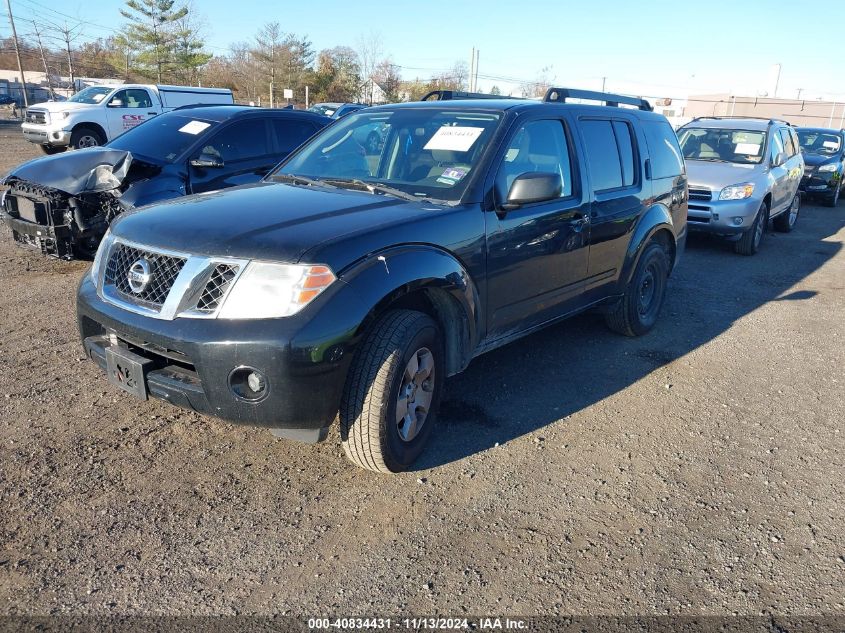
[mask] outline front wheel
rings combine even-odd
[[[796,193],[788,210],[782,213],[773,220],[773,225],[776,231],[787,233],[792,231],[798,219],[801,202],[801,198],[799,193]]]
[[[87,127],[79,127],[72,132],[69,146],[73,149],[83,149],[89,147],[99,146],[104,144],[105,140],[97,130]]]
[[[445,375],[444,350],[440,328],[427,314],[410,310],[394,310],[386,313],[376,321],[362,343],[350,368],[341,402],[340,423],[342,446],[347,457],[356,465],[375,472],[399,472],[408,468],[423,451],[434,425]]]
[[[768,223],[768,208],[763,201],[756,215],[751,227],[742,234],[739,240],[735,242],[734,247],[735,252],[742,255],[749,256],[753,255],[757,253]]]
[[[645,248],[623,296],[604,317],[609,328],[626,336],[640,336],[651,330],[655,323],[664,302],[670,269],[670,257],[664,245],[658,241],[652,241]]]

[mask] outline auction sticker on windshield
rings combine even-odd
[[[736,143],[735,153],[739,154],[752,155],[758,155],[760,152],[760,145],[751,143]]]
[[[484,128],[478,127],[452,126],[443,126],[436,131],[423,148],[426,150],[439,150],[464,152],[469,150],[484,130]]]
[[[210,124],[205,122],[193,120],[178,129],[181,132],[186,133],[194,135],[198,134],[208,128]]]

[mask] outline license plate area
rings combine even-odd
[[[105,352],[108,378],[109,382],[142,400],[146,400],[148,396],[145,377],[147,372],[153,364],[152,360],[143,357],[119,346],[113,345],[106,348]]]

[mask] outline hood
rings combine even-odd
[[[310,188],[280,183],[263,182],[204,194],[199,194],[142,208],[122,215],[112,226],[113,235],[145,245],[208,256],[223,256],[295,262],[308,250],[322,243],[345,236],[409,222],[420,216],[429,216],[443,208],[429,203],[401,200],[385,195],[339,189]]]
[[[51,113],[84,109],[95,107],[100,104],[88,104],[69,101],[64,101],[62,102],[44,102],[30,106],[29,109],[45,110]]]
[[[686,159],[686,167],[689,187],[705,187],[718,192],[725,187],[754,180],[765,169],[764,165],[748,165],[720,162],[694,160]]]
[[[838,162],[840,159],[840,155],[829,155],[813,153],[803,153],[802,155],[807,166],[817,166],[828,163]]]
[[[83,192],[91,192],[106,191],[118,188],[128,172],[132,161],[132,156],[129,152],[105,147],[92,147],[31,160],[11,171],[5,182],[15,179],[23,180],[61,191],[70,195],[77,195]]]

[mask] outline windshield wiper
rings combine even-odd
[[[689,160],[705,161],[712,162],[730,162],[723,159],[710,157],[706,158],[690,157]]]
[[[350,188],[368,191],[372,193],[381,193],[393,196],[402,199],[410,201],[415,201],[424,200],[419,196],[414,195],[393,187],[379,183],[365,181],[358,179],[328,179],[332,182],[342,187],[346,186]]]
[[[295,184],[311,186],[321,186],[331,188],[337,188],[336,186],[323,180],[315,179],[299,175],[291,174],[273,174],[268,178],[276,180],[281,180]]]

